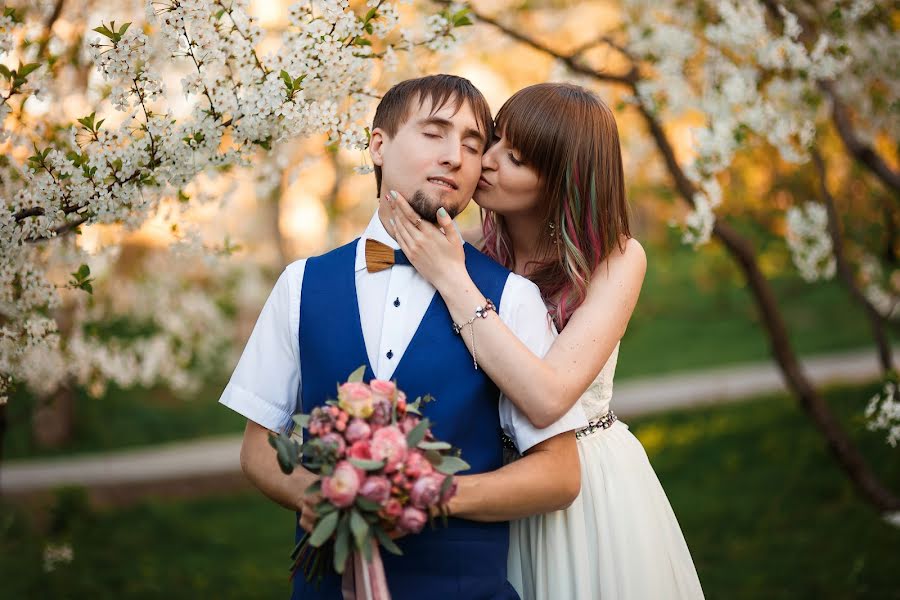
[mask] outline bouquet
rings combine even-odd
[[[276,450],[280,468],[288,475],[299,464],[321,475],[320,479],[306,490],[307,494],[321,494],[323,500],[315,507],[318,519],[313,532],[304,534],[292,553],[291,578],[302,569],[308,581],[323,577],[329,563],[343,578],[344,597],[389,598],[378,544],[391,553],[403,554],[393,540],[396,536],[419,533],[435,511],[446,519],[446,505],[457,489],[452,475],[469,467],[448,443],[436,440],[430,430],[430,421],[420,413],[420,408],[432,399],[428,395],[410,403],[394,382],[374,379],[367,384],[362,381],[365,367],[359,367],[337,390],[337,400],[330,400],[307,415],[295,415],[297,425],[308,430],[309,436],[302,445],[290,436],[269,434],[269,442]],[[354,567],[347,570],[348,560]]]

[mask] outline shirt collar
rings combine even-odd
[[[357,248],[355,267],[355,271],[359,271],[366,268],[365,253],[365,239],[372,239],[385,244],[395,250],[399,250],[400,246],[387,232],[376,210],[367,227],[360,238]]]

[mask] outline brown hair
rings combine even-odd
[[[546,258],[527,276],[540,287],[543,298],[548,304],[559,329],[563,328],[574,310],[584,301],[593,270],[618,246],[621,250],[623,239],[630,237],[619,137],[613,113],[595,94],[580,86],[561,83],[545,83],[524,88],[512,96],[498,112],[495,126],[506,140],[538,174],[541,184],[545,218],[548,224],[547,235],[541,238],[538,255]],[[515,259],[503,217],[492,211],[483,211],[485,253],[512,270]]]
[[[413,100],[418,97],[418,108],[422,107],[426,99],[430,101],[432,115],[450,102],[456,112],[466,103],[470,105],[474,113],[479,131],[485,135],[485,141],[493,138],[493,122],[488,104],[481,92],[467,79],[453,75],[437,74],[403,81],[393,86],[383,97],[379,103],[373,121],[372,129],[379,128],[392,138],[408,119]],[[378,198],[381,194],[382,170],[380,166],[374,166]]]

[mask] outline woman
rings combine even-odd
[[[609,108],[588,90],[569,84],[541,84],[522,89],[506,102],[497,115],[494,142],[483,156],[483,172],[474,198],[483,210],[483,252],[537,284],[560,334],[544,359],[535,356],[490,311],[470,322],[474,308],[486,302],[466,272],[462,242],[445,211],[438,210],[438,228],[420,220],[401,196],[393,193],[391,231],[413,265],[442,295],[456,324],[466,324],[460,332],[477,363],[536,427],[545,427],[561,416],[580,398],[591,424],[577,434],[582,484],[581,494],[568,509],[511,523],[510,579],[524,599],[668,599],[704,597],[692,560],[672,509],[640,443],[609,408],[619,344],[638,298],[647,262],[641,245],[630,236],[617,126]]]

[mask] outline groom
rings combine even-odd
[[[491,115],[484,97],[469,81],[445,74],[404,81],[388,91],[377,108],[369,149],[376,171],[380,207],[359,239],[326,254],[292,263],[284,270],[265,305],[220,402],[247,417],[240,462],[247,477],[269,498],[298,512],[297,536],[314,525],[314,517],[302,494],[317,476],[299,467],[291,476],[282,474],[267,439],[268,431],[290,431],[294,412],[307,412],[335,394],[336,385],[360,365],[366,365],[365,378],[394,379],[410,398],[431,393],[437,400],[425,408],[436,437],[462,449],[462,457],[473,467],[461,477],[449,524],[398,540],[404,556],[382,553],[389,587],[395,600],[428,597],[438,599],[511,599],[519,597],[507,580],[508,520],[564,508],[578,495],[581,476],[573,431],[587,425],[580,404],[547,429],[534,429],[480,370],[476,370],[464,343],[453,331],[450,314],[436,290],[407,263],[385,227],[390,214],[386,192],[394,189],[410,199],[423,219],[433,220],[439,207],[456,216],[468,204],[480,176],[482,155],[492,135]],[[510,272],[467,245],[466,265],[479,290],[496,305],[499,317],[537,354],[544,355],[553,341],[544,305],[535,284]],[[297,576],[294,581],[293,599],[340,598],[340,578],[331,575],[316,589]],[[503,467],[500,429],[511,436],[525,457]],[[375,265],[376,241],[396,251],[394,266]]]

